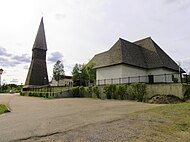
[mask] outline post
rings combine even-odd
[[[59,78],[60,74],[58,72],[58,87],[59,85]]]
[[[188,75],[184,75],[186,76],[186,84],[188,84]]]
[[[179,78],[181,81],[182,84],[182,79],[180,66],[182,64],[178,61],[179,73]]]
[[[119,78],[119,84],[121,84],[121,78]]]
[[[166,74],[164,74],[165,76],[165,84],[167,82],[166,79]]]
[[[130,77],[128,77],[128,84],[130,84]]]
[[[0,87],[1,85],[1,76],[3,72],[3,69],[0,69]]]

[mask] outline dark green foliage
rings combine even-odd
[[[78,87],[73,87],[71,90],[72,95],[74,96],[72,97],[80,97],[79,94],[80,96],[79,91],[79,87],[77,86]]]
[[[22,89],[23,86],[22,85],[10,84],[2,84],[4,85],[0,86],[0,92],[3,93],[9,93],[10,89],[11,90],[16,93],[20,93]]]
[[[83,64],[84,65],[79,64],[75,64],[74,69],[73,67],[72,76],[74,77],[72,77],[74,84],[74,86],[82,86],[80,85],[86,86],[85,81],[85,79],[87,76],[86,72],[83,72],[86,70],[83,69],[85,65]]]
[[[55,63],[53,70],[53,77],[57,82],[58,80],[58,87],[59,85],[59,80],[65,79],[64,78],[65,76],[64,67],[63,63],[59,60]]]
[[[178,83],[178,78],[173,78],[173,82],[176,83]]]
[[[132,83],[128,88],[127,92],[128,94],[128,99],[130,99],[140,101],[142,102],[144,99],[146,95],[146,85],[142,83]]]
[[[92,98],[92,95],[93,91],[92,86],[90,86],[86,88],[87,93],[86,96],[87,97]]]
[[[93,83],[94,80],[96,80],[96,70],[92,67],[94,67],[95,63],[91,62],[92,63],[88,63],[85,67],[85,70],[88,76],[87,83],[88,81],[88,85],[89,84]]]
[[[80,86],[70,88],[68,91],[72,94],[73,97],[82,97],[91,98],[110,99],[130,100],[145,101],[146,97],[146,85],[141,83],[133,83],[129,85],[122,84],[120,85],[111,84],[104,87],[102,92],[102,90],[101,87],[96,86],[82,87],[84,86],[78,87]],[[54,94],[54,93],[59,95],[59,92],[61,95],[62,91],[54,92],[44,92],[41,90],[42,91],[32,92],[33,91],[27,92],[21,92],[21,95],[25,95],[39,97],[50,98],[55,95]],[[188,90],[185,95],[186,95],[186,98],[190,98],[190,90]]]
[[[112,84],[105,86],[103,90],[104,90],[104,92],[106,95],[107,99],[116,99],[117,98],[116,95],[116,85],[115,84]]]
[[[86,86],[90,83],[94,81],[96,77],[95,69],[93,69],[94,63],[93,65],[92,63],[87,65],[83,64],[75,64],[74,68],[73,66],[72,76],[73,76],[72,78],[75,86]]]
[[[41,93],[39,93],[39,97],[42,97],[44,95]]]
[[[38,97],[49,98],[49,94],[51,93],[48,92],[21,92],[20,95],[23,96],[27,96]]]
[[[45,97],[48,98],[48,93],[46,93]]]
[[[92,91],[93,89],[93,93],[96,98],[101,98],[100,96],[100,92],[101,93],[99,88],[97,87],[99,86],[93,86]]]
[[[27,94],[24,92],[20,92],[20,96],[25,96]]]
[[[116,95],[117,99],[123,100],[127,99],[127,88],[125,84],[120,84],[122,85],[118,85],[116,91]]]
[[[85,88],[82,86],[80,87],[79,88],[79,97],[85,97],[87,93]]]
[[[184,98],[185,101],[190,99],[190,89],[189,88],[185,91]]]
[[[117,86],[113,84],[105,86],[104,89],[103,89],[107,99],[119,99],[123,100],[127,99],[130,100],[134,100],[143,101],[146,95],[146,85],[141,83],[133,83],[127,87],[127,86],[123,84],[124,85],[119,85]]]

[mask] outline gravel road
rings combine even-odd
[[[142,116],[136,117],[138,116],[133,117],[132,113],[143,110],[145,110],[160,106],[160,105],[140,103],[138,102],[124,101],[108,100],[71,98],[63,99],[54,99],[50,100],[41,98],[28,97],[24,97],[16,95],[0,94],[0,103],[8,104],[11,109],[11,113],[7,113],[0,115],[0,141],[44,141],[64,141],[68,142],[72,141],[76,142],[81,141],[90,141],[94,142],[103,141],[127,141],[131,137],[138,134],[142,133],[144,130],[149,128],[150,123],[148,123],[148,119]]]

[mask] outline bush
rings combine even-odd
[[[24,92],[20,92],[20,96],[25,96],[27,94]]]
[[[190,89],[187,89],[185,92],[184,97],[185,102],[186,101],[190,99]]]
[[[176,83],[178,83],[178,78],[173,78],[173,82]]]
[[[71,90],[71,92],[74,98],[75,97],[80,97],[79,94],[79,87],[77,86],[78,87],[73,87]]]
[[[116,99],[116,85],[115,84],[111,84],[106,86],[105,85],[104,90],[103,88],[105,95],[106,93],[106,98],[109,99]]]
[[[100,95],[101,92],[100,91],[98,87],[99,86],[93,86],[92,91],[93,89],[93,93],[96,98],[101,98]]]
[[[48,98],[49,96],[48,92],[47,94],[46,92],[45,97]]]
[[[146,95],[146,85],[142,83],[133,83],[128,87],[127,91],[128,95],[128,99],[135,100],[136,99],[138,101],[142,101],[140,102],[144,101],[144,99]]]
[[[84,87],[82,86],[80,87],[79,88],[79,97],[85,97],[87,93]]]
[[[43,97],[43,93],[39,93],[39,97]]]
[[[93,91],[92,86],[88,86],[90,87],[87,87],[86,91],[87,91],[86,97],[92,98],[92,95]]]
[[[123,100],[127,99],[127,89],[126,85],[122,84],[120,85],[118,85],[116,89],[116,98],[122,100]]]

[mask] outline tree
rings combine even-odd
[[[82,72],[82,65],[81,64],[77,64],[77,62],[73,68],[72,75],[73,77],[72,78],[75,86],[79,86],[82,85],[82,81],[83,83],[82,79],[82,75],[83,77]]]
[[[89,84],[95,80],[96,80],[96,70],[92,67],[94,67],[95,63],[91,62],[85,66],[85,69],[88,76],[88,82]]]
[[[82,64],[83,65],[79,64],[75,64],[74,68],[73,66],[72,76],[73,76],[72,78],[75,86],[79,86],[84,85],[82,86],[87,86],[87,84],[95,80],[96,76],[95,75],[95,70],[93,68],[94,64],[86,64],[88,65]]]
[[[63,63],[59,60],[55,63],[53,70],[53,77],[57,82],[58,80],[58,87],[59,85],[59,80],[64,79],[65,76],[64,67]]]

